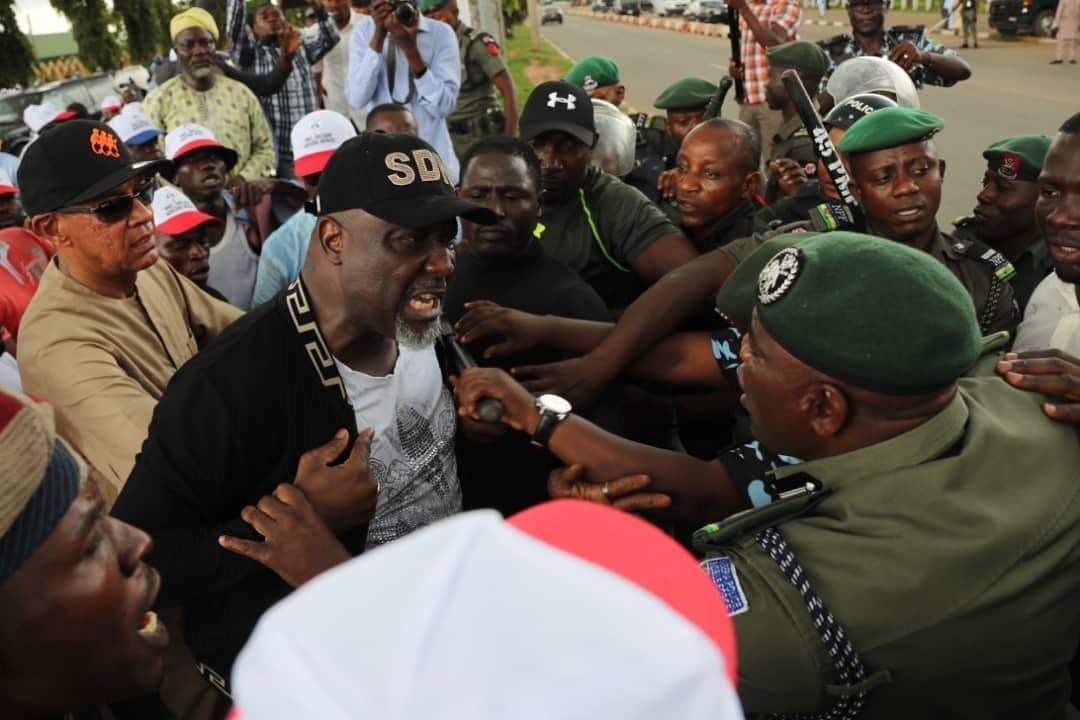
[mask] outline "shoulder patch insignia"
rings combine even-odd
[[[809,133],[805,127],[801,127],[794,132],[791,136],[792,138],[796,138],[809,137]]]
[[[996,278],[1002,281],[1010,279],[1016,274],[1016,270],[1010,261],[1000,252],[980,241],[974,240],[957,240],[952,243],[952,247],[955,252],[964,256],[990,265]]]
[[[759,275],[758,284],[758,300],[763,305],[768,305],[780,299],[788,292],[800,273],[805,260],[803,253],[799,248],[790,247],[780,251],[767,263]]]
[[[481,43],[483,43],[487,52],[493,56],[498,56],[502,50],[495,38],[489,34],[485,33],[480,36]]]
[[[730,557],[723,556],[706,559],[701,565],[721,594],[727,605],[730,618],[750,610],[748,601],[739,581],[735,567]]]

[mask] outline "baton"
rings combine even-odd
[[[702,122],[708,121],[719,116],[721,108],[726,96],[733,84],[733,80],[730,76],[726,75],[720,79],[717,90],[710,99],[703,116]]]
[[[741,34],[739,13],[729,5],[727,5],[728,13],[729,36],[731,47],[731,56],[736,65],[742,67],[741,52]],[[745,100],[745,89],[743,80],[738,79],[734,80],[736,101],[741,105]]]
[[[782,81],[803,125],[810,135],[815,153],[824,166],[839,194],[842,203],[857,226],[863,226],[863,214],[858,202],[850,190],[851,180],[840,158],[839,154],[814,106],[812,101],[797,72],[793,69],[787,69],[782,75]]]
[[[448,350],[450,362],[455,372],[460,376],[465,369],[477,367],[476,363],[469,352],[457,341],[452,328],[446,321],[442,321],[441,336],[444,346]],[[477,403],[476,408],[477,414],[482,422],[490,424],[499,423],[504,411],[501,401],[488,397],[483,397]]]

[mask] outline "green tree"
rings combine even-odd
[[[504,26],[508,35],[513,35],[512,27],[524,21],[527,15],[527,4],[526,0],[505,0],[502,4],[502,8],[504,20]]]
[[[16,19],[13,0],[0,0],[0,87],[10,87],[17,84],[26,85],[32,78],[34,57],[32,48],[27,38],[19,28]]]
[[[126,33],[128,54],[132,63],[146,63],[169,46],[168,28],[171,17],[174,12],[169,0],[114,0],[114,10],[123,24]]]
[[[79,58],[88,69],[112,70],[119,67],[121,58],[121,49],[108,25],[112,19],[103,0],[50,0],[50,4],[71,22],[74,39],[79,49]]]

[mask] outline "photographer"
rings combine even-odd
[[[460,61],[455,33],[447,24],[421,16],[412,0],[378,0],[372,5],[371,14],[357,19],[350,40],[349,68],[345,88],[346,98],[353,108],[393,102],[406,106],[416,119],[420,137],[430,143],[442,158],[454,183],[458,181],[459,163],[453,149],[445,118],[455,109],[460,87]]]

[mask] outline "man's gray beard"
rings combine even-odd
[[[210,66],[193,69],[190,72],[192,76],[197,79],[203,79],[208,77],[212,75],[214,69]]]
[[[440,320],[437,319],[427,324],[424,330],[418,332],[414,327],[409,325],[399,314],[396,319],[396,340],[399,345],[410,350],[422,350],[432,346],[439,336],[440,326]]]

